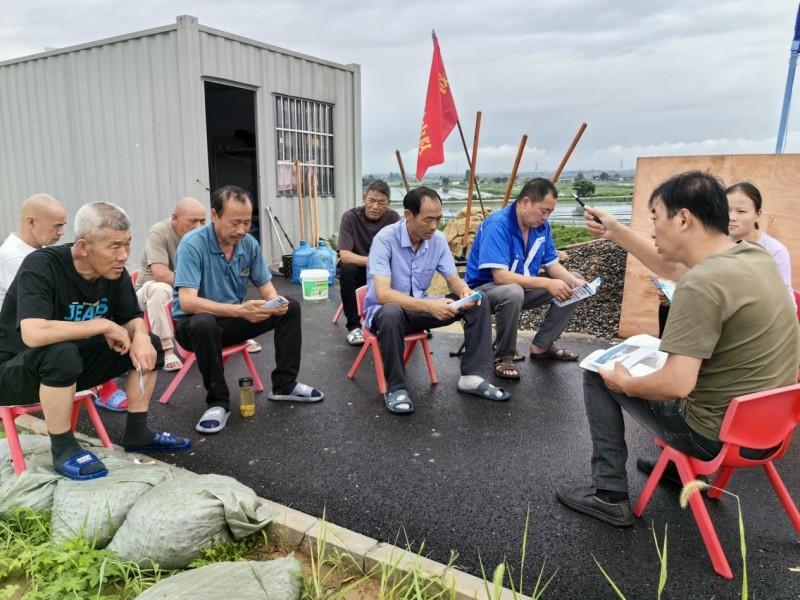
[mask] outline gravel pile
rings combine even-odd
[[[617,337],[622,299],[627,253],[616,245],[604,240],[598,240],[567,250],[568,260],[563,264],[571,271],[579,271],[588,282],[597,277],[602,277],[603,283],[594,297],[579,302],[566,331],[582,333],[604,338],[612,338]],[[538,329],[548,306],[523,311],[520,317],[520,329]]]

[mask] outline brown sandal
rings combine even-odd
[[[567,361],[576,361],[580,358],[578,354],[563,348],[558,348],[552,345],[547,350],[541,353],[536,353],[530,352],[530,358],[533,360],[544,360]]]
[[[512,357],[507,357],[496,362],[494,368],[494,372],[497,377],[509,380],[520,380],[520,375],[518,370],[514,364]]]

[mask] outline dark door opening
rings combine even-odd
[[[211,82],[205,82],[205,99],[210,190],[213,191],[225,185],[236,185],[250,192],[253,202],[252,226],[250,232],[261,244],[259,211],[255,103],[255,91]]]

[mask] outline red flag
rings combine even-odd
[[[417,180],[422,180],[426,171],[429,167],[444,163],[444,153],[443,146],[444,142],[458,121],[457,111],[444,67],[437,38],[433,32],[433,54],[426,101],[420,134],[416,174]]]

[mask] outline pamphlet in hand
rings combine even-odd
[[[650,277],[651,282],[658,291],[665,296],[669,303],[672,304],[676,287],[676,283],[668,280],[654,277]]]
[[[480,303],[483,297],[483,293],[480,291],[474,291],[470,296],[454,301],[450,306],[456,309],[460,309],[466,305],[475,302]]]
[[[621,343],[606,349],[596,350],[581,361],[580,366],[587,370],[595,372],[613,368],[614,364],[621,363],[635,377],[647,375],[663,367],[668,355],[658,349],[660,340],[647,334],[639,334],[631,337]]]
[[[263,303],[261,308],[271,309],[275,309],[285,305],[289,303],[289,302],[285,297],[281,296],[277,296],[277,297]]]
[[[598,277],[589,283],[586,283],[572,290],[572,296],[563,302],[555,299],[551,300],[552,303],[559,307],[563,307],[595,295],[602,282],[602,278]]]

